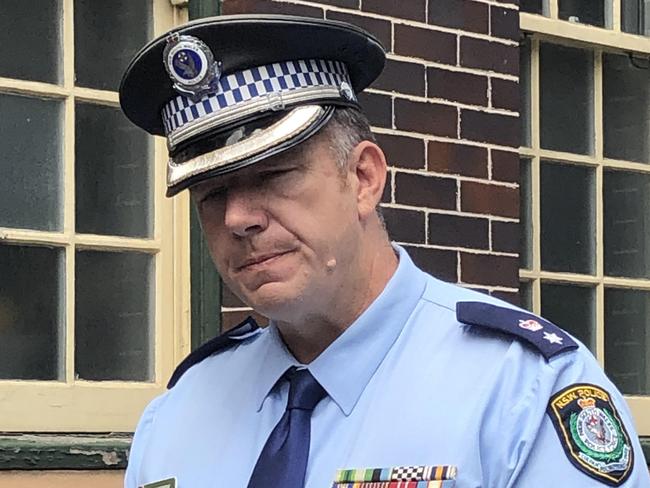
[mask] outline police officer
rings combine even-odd
[[[550,322],[490,297],[438,281],[415,266],[404,249],[390,243],[377,210],[386,179],[386,160],[358,106],[357,95],[381,73],[385,55],[379,42],[361,29],[338,22],[283,16],[226,16],[189,23],[149,43],[136,55],[123,78],[119,96],[123,110],[132,121],[152,134],[168,137],[168,196],[189,188],[214,260],[223,281],[245,302],[272,321],[263,330],[250,320],[199,348],[177,367],[166,393],[153,401],[144,412],[134,436],[125,487],[325,488],[355,486],[492,488],[521,487],[650,486],[650,481],[629,410],[622,397],[584,346]]]

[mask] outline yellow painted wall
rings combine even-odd
[[[90,487],[95,488],[122,488],[124,471],[47,471],[43,472],[29,471],[6,471],[0,473],[0,488],[86,488]]]

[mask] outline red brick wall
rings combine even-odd
[[[519,29],[518,0],[222,0],[222,13],[279,13],[311,16],[351,22],[373,33],[387,49],[388,59],[384,73],[360,99],[389,161],[390,175],[384,197],[384,213],[391,238],[406,246],[417,263],[435,276],[517,302],[518,283],[519,214],[518,169],[519,124],[518,49]],[[234,296],[225,290],[223,298],[225,328],[247,315]]]

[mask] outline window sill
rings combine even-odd
[[[0,434],[0,470],[118,470],[126,468],[129,448],[132,440],[132,434],[113,433],[109,434],[61,434],[57,435],[45,434]],[[650,462],[650,437],[641,437],[641,443],[646,462]]]
[[[0,434],[0,470],[54,470],[58,469],[111,470],[125,469],[127,464],[128,452],[133,434],[112,433],[107,434]]]

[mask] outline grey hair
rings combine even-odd
[[[376,139],[370,128],[369,122],[365,115],[356,108],[342,107],[337,107],[328,123],[317,135],[319,140],[325,141],[336,160],[338,165],[341,170],[345,169],[350,152],[362,141],[366,140],[376,143]]]

